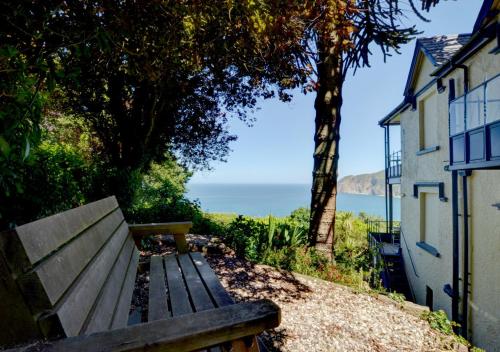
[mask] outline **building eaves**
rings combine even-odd
[[[404,95],[408,96],[412,94],[412,86],[416,75],[418,60],[420,53],[423,53],[436,68],[437,68],[444,64],[470,40],[471,36],[470,34],[460,34],[458,35],[443,35],[417,39],[413,56],[405,87]]]
[[[411,104],[405,99],[395,108],[387,115],[377,123],[381,126],[387,125],[391,125],[391,120],[398,114],[402,112],[408,108]]]

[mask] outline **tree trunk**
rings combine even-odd
[[[342,104],[343,66],[342,54],[340,48],[334,47],[326,47],[318,40],[319,61],[317,65],[318,79],[317,95],[315,101],[316,116],[315,121],[315,142],[310,226],[310,244],[325,254],[333,260],[333,250],[337,187],[337,174],[339,155],[338,147],[341,117],[340,112]]]

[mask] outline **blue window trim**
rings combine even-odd
[[[413,196],[414,198],[418,198],[419,193],[418,189],[420,188],[418,187],[437,187],[438,189],[439,197],[440,201],[445,202],[449,201],[448,200],[444,193],[444,183],[442,182],[418,182],[414,184],[413,189]]]
[[[440,150],[440,146],[439,145],[435,145],[427,148],[422,149],[416,152],[417,157],[418,156],[430,153],[436,151]]]
[[[421,241],[416,243],[416,246],[420,248],[434,256],[439,258],[441,256],[438,250],[434,247],[423,241]]]

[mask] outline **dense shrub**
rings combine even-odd
[[[225,243],[235,250],[236,254],[252,261],[336,282],[362,289],[368,288],[368,282],[371,276],[370,259],[366,234],[367,227],[365,221],[369,218],[366,214],[361,217],[348,212],[337,212],[334,261],[330,261],[323,255],[312,248],[307,247],[307,241],[309,221],[309,210],[305,208],[299,208],[286,217],[278,218],[270,216],[262,218],[224,214],[205,214],[202,218],[211,225],[204,228],[210,228],[213,233],[224,237]],[[202,231],[198,233],[208,233]]]
[[[223,213],[207,213],[199,212],[192,218],[193,224],[192,232],[206,235],[211,236],[221,236],[226,230],[227,226],[234,220],[239,216],[237,214]]]
[[[16,190],[5,195],[0,204],[0,228],[5,228],[31,221],[35,219],[78,206],[87,202],[87,197],[94,185],[95,169],[84,160],[76,147],[66,144],[56,144],[45,140],[32,152],[30,159],[23,164],[18,166],[15,171],[19,180]]]
[[[154,163],[146,174],[140,176],[132,187],[133,193],[131,206],[124,209],[128,221],[144,223],[155,222],[181,221],[190,220],[198,216],[201,212],[198,205],[185,198],[186,184],[192,174],[170,157],[162,164],[158,164]]]
[[[194,220],[203,221],[204,217],[198,205],[185,198],[186,184],[191,174],[170,155],[162,165],[154,163],[142,173],[112,167],[95,156],[95,152],[101,148],[99,140],[83,122],[76,118],[55,113],[48,111],[43,121],[43,129],[40,143],[32,148],[29,158],[8,171],[15,174],[16,183],[14,188],[5,186],[0,175],[0,230],[31,221],[112,195],[116,195],[129,222],[148,222]]]

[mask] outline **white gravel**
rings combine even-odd
[[[457,349],[452,339],[431,329],[427,322],[403,310],[395,303],[364,293],[357,293],[352,289],[326,281],[274,269],[266,266],[254,265],[229,255],[208,256],[209,263],[217,273],[226,289],[239,301],[270,298],[282,308],[282,321],[280,327],[263,335],[263,340],[270,351],[439,351]]]

